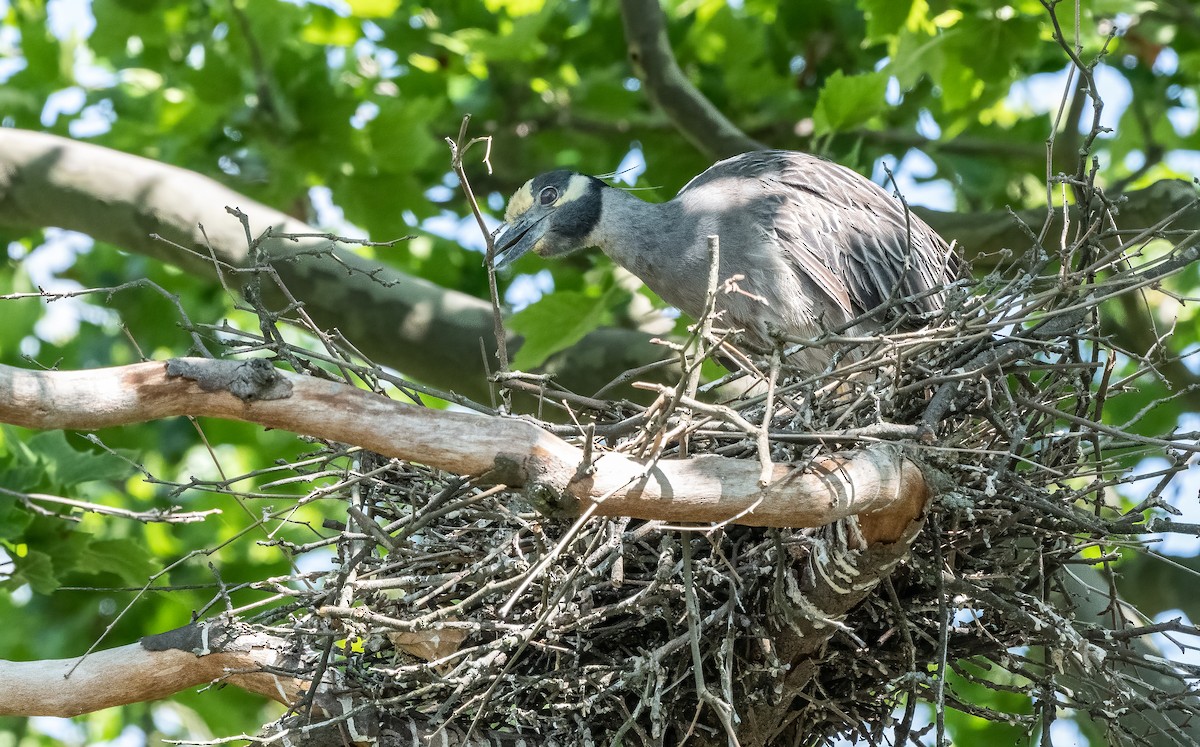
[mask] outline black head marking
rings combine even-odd
[[[599,221],[602,204],[601,194],[606,185],[597,178],[564,171],[556,171],[546,175],[563,179],[553,183],[549,182],[543,187],[556,187],[559,193],[551,230],[555,233],[573,242],[582,241],[590,234]]]

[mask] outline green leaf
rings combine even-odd
[[[360,31],[357,23],[353,19],[341,17],[334,13],[321,9],[315,9],[312,19],[304,25],[301,31],[301,39],[310,44],[346,47],[353,45],[359,37]]]
[[[13,298],[3,301],[3,324],[0,324],[0,359],[17,357],[21,340],[32,334],[34,325],[44,312],[43,303],[38,297]],[[12,293],[27,293],[35,290],[20,266],[10,278],[0,276],[0,296]],[[9,94],[0,88],[0,111],[12,111],[6,105],[6,98]]]
[[[133,473],[133,467],[123,459],[108,453],[98,453],[74,448],[68,441],[63,431],[48,431],[36,435],[26,441],[29,450],[36,453],[45,466],[47,475],[54,486],[61,488],[98,480],[123,480]]]
[[[344,205],[347,219],[366,228],[372,236],[384,240],[396,238],[404,235],[410,230],[397,206],[404,206],[419,199],[421,195],[421,185],[414,180],[410,174],[390,172],[370,174],[355,174],[338,182],[334,197],[339,205]]]
[[[813,117],[815,134],[822,135],[846,130],[863,124],[885,110],[887,106],[884,98],[889,76],[881,72],[876,72],[847,76],[836,70],[826,81],[820,93]]]
[[[33,514],[20,505],[17,498],[13,496],[0,494],[0,541],[11,541],[20,538],[33,520]]]
[[[97,19],[103,19],[102,23],[98,22],[87,42],[91,50],[102,58],[116,57],[125,53],[130,38],[152,39],[163,34],[163,21],[161,11],[149,3],[136,3],[119,0],[93,0],[91,10]]]
[[[867,22],[866,43],[876,43],[884,41],[893,36],[904,27],[912,11],[915,0],[857,0],[857,6],[864,12]]]
[[[65,79],[64,73],[69,70],[69,57],[65,57],[63,46],[50,32],[43,10],[35,10],[28,14],[18,14],[20,35],[20,48],[28,64],[23,73],[34,78],[39,83],[57,85]],[[37,4],[25,4],[32,10]]]
[[[63,431],[47,431],[23,438],[17,429],[5,425],[0,427],[1,442],[9,453],[0,454],[0,486],[19,491],[40,488],[48,490],[58,490],[80,484],[100,480],[123,480],[131,475],[134,469],[129,463],[114,454],[78,450],[69,443]]]
[[[544,4],[543,0],[484,0],[484,4],[488,11],[494,13],[498,13],[503,10],[511,17],[516,17],[530,14],[538,12],[543,9]]]
[[[449,36],[432,34],[431,40],[444,46],[451,52],[464,56],[481,55],[490,62],[505,61],[525,61],[538,59],[546,54],[546,46],[537,38],[551,16],[545,11],[536,14],[521,16],[510,22],[501,33],[495,33],[479,28],[464,28]]]
[[[42,103],[38,98],[29,92],[7,87],[0,87],[0,111],[11,113],[35,114],[40,112]]]
[[[56,574],[53,561],[48,554],[35,550],[28,549],[23,553],[12,553],[12,560],[14,568],[11,577],[3,584],[9,588],[17,588],[25,584],[29,584],[33,591],[39,594],[47,595],[52,593],[60,587],[61,583]]]
[[[999,24],[992,18],[976,16],[965,16],[954,28],[962,32],[947,40],[947,46],[959,65],[969,68],[978,77],[994,87],[1002,87],[1006,90],[1019,61],[1030,55],[1030,50],[1037,48],[1040,30],[1039,21],[1033,17],[1018,15]]]
[[[514,315],[509,321],[509,327],[523,336],[524,341],[512,362],[513,367],[519,370],[529,370],[541,365],[552,355],[573,345],[589,333],[607,323],[610,317],[608,307],[609,293],[596,298],[579,292],[560,291],[546,296]]]
[[[379,113],[366,129],[373,149],[373,155],[382,173],[385,168],[393,164],[403,164],[406,171],[423,166],[431,159],[437,157],[448,163],[445,142],[431,133],[431,126],[445,127],[445,123],[439,120],[445,105],[437,100],[421,98],[403,102],[392,100],[381,102]],[[397,199],[394,192],[390,199]],[[417,194],[422,193],[418,187]]]
[[[7,425],[0,425],[0,445],[6,448],[1,454],[4,458],[0,460],[0,486],[16,491],[25,491],[43,484],[45,469],[37,455],[24,441],[17,429]]]
[[[160,567],[145,548],[135,541],[115,540],[96,540],[89,542],[77,561],[77,571],[85,573],[113,573],[132,585],[143,584]]]
[[[513,23],[512,34],[496,34],[477,28],[463,29],[448,37],[439,37],[435,39],[450,51],[465,57],[472,54],[480,55],[492,62],[500,61],[513,62],[532,59],[544,54],[544,46],[533,36],[537,29],[528,22],[530,16]]]
[[[952,65],[946,65],[938,81],[942,92],[942,102],[946,111],[953,111],[964,108],[976,102],[983,88],[984,84],[970,69],[963,65]]]
[[[886,71],[896,76],[903,90],[912,89],[923,76],[930,76],[937,81],[946,63],[946,55],[945,46],[948,40],[960,33],[958,29],[952,29],[932,35],[922,32],[904,31],[899,35]]]

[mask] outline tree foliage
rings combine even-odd
[[[446,144],[469,114],[471,135],[490,135],[489,170],[471,151],[465,167],[487,215],[500,216],[506,196],[533,174],[558,166],[631,178],[647,199],[664,199],[741,141],[816,152],[881,179],[887,163],[906,198],[931,205],[930,220],[985,271],[1038,243],[1052,254],[1060,247],[1054,229],[1030,242],[1005,212],[1043,216],[1047,205],[1077,200],[1071,175],[1089,175],[1150,217],[1129,227],[1147,227],[1171,214],[1166,201],[1136,195],[1196,172],[1200,24],[1186,1],[1064,3],[976,1],[667,2],[665,32],[685,80],[747,139],[719,139],[714,122],[676,116],[679,90],[658,90],[628,56],[645,3],[496,0],[420,3],[368,0],[329,3],[96,0],[71,4],[18,0],[0,6],[0,125],[72,137],[209,176],[238,193],[320,228],[384,242],[415,233],[413,240],[350,250],[370,262],[485,301],[490,293],[478,234],[452,171]],[[285,543],[304,544],[335,510],[294,497],[313,495],[325,464],[314,463],[309,481],[275,483],[274,460],[302,463],[315,447],[247,424],[180,419],[85,435],[6,428],[0,435],[0,539],[6,552],[0,613],[8,631],[0,655],[11,660],[69,656],[177,627],[228,598],[252,607],[272,595],[242,585],[294,571]],[[0,271],[0,363],[68,369],[95,368],[196,352],[196,332],[218,352],[253,350],[253,340],[220,329],[260,330],[259,321],[242,301],[243,276],[214,277],[119,243],[93,242],[34,221],[11,189],[0,192],[0,222],[8,256]],[[520,367],[589,367],[605,327],[684,332],[687,321],[662,315],[655,299],[606,262],[588,258],[546,265],[528,257],[506,281],[510,301],[542,298],[512,318]],[[1106,304],[1103,330],[1129,351],[1152,354],[1162,372],[1104,410],[1105,419],[1149,435],[1195,429],[1196,367],[1178,359],[1200,342],[1192,304],[1200,276],[1194,264],[1156,288]],[[126,723],[154,733],[222,736],[256,727],[276,714],[227,689],[182,697],[173,708],[183,728],[139,705],[83,721],[87,743],[113,738]],[[1149,616],[1178,608],[1200,620],[1181,568],[1131,545],[1113,567],[1127,597]],[[361,295],[335,304],[360,321],[374,358],[406,373],[422,365],[374,301]],[[421,369],[423,384],[442,387],[457,367],[480,382],[472,395],[487,396],[473,338],[458,359]],[[141,523],[29,499],[30,494],[64,497],[141,514]],[[979,722],[953,717],[948,725],[957,740],[981,739]],[[1124,454],[1127,468],[1162,468],[1142,461],[1154,451]],[[1125,488],[1130,507],[1153,489]],[[13,724],[29,744],[51,739]],[[1117,381],[1138,364],[1118,360]],[[998,709],[994,689],[975,695]],[[443,407],[437,392],[412,396]]]

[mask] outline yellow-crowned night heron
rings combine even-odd
[[[703,312],[710,265],[707,235],[720,236],[719,281],[739,275],[738,292],[717,294],[723,325],[744,329],[742,340],[754,349],[770,349],[780,333],[810,339],[884,306],[890,310],[865,318],[849,331],[855,335],[879,330],[887,313],[906,313],[902,326],[913,328],[942,305],[941,289],[952,280],[956,266],[950,246],[886,190],[851,170],[815,156],[790,151],[758,151],[722,160],[693,179],[670,201],[652,205],[595,178],[560,169],[530,179],[512,198],[495,244],[497,262],[506,264],[530,250],[544,257],[560,256],[594,246],[638,277],[667,302],[696,318]],[[829,354],[815,350],[792,361],[803,369],[816,370],[829,361]]]

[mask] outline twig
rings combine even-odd
[[[485,263],[488,273],[489,291],[493,312],[494,334],[497,346],[497,359],[502,373],[509,371],[509,359],[507,349],[507,335],[504,325],[495,272],[495,248],[492,234],[488,229],[472,189],[463,164],[463,159],[472,146],[482,143],[486,146],[483,161],[490,175],[492,171],[490,160],[492,141],[491,136],[478,137],[467,140],[467,131],[470,120],[469,114],[463,117],[457,139],[445,138],[451,152],[451,166],[459,181],[472,213],[483,236],[486,248]]]

